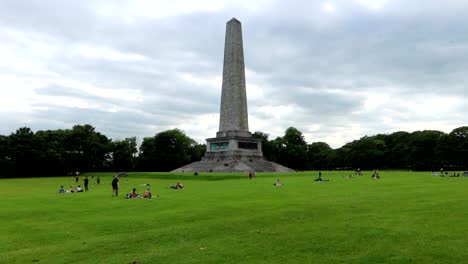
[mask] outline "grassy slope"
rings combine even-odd
[[[225,174],[201,175],[195,180],[188,180],[195,176],[160,173],[136,173],[121,181],[122,197],[111,197],[110,174],[101,174],[101,185],[91,184],[89,193],[57,194],[58,186],[74,184],[73,178],[13,179],[0,180],[0,216],[3,221],[0,227],[0,263],[32,263],[35,259],[42,263],[128,263],[136,259],[144,263],[404,263],[464,263],[468,257],[468,197],[465,190],[468,186],[468,178],[431,177],[429,173],[381,172],[382,180],[371,180],[369,175],[352,179],[343,178],[344,172],[324,172],[325,178],[330,178],[331,182],[313,182],[312,172],[287,175],[258,174],[256,180],[249,181],[245,175],[240,176]],[[161,198],[125,200],[122,196],[134,186],[142,193],[142,183],[150,183],[153,193],[159,194]],[[181,178],[187,188],[179,191],[166,188]],[[278,188],[271,186],[277,176],[285,185]]]

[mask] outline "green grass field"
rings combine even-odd
[[[343,178],[350,172],[324,172],[322,176],[330,182],[313,182],[317,172],[307,172],[292,174],[257,174],[256,180],[248,180],[246,175],[202,174],[198,176],[163,173],[130,173],[128,177],[121,179],[120,197],[113,197],[110,184],[112,174],[87,174],[101,176],[101,185],[90,183],[89,193],[57,194],[59,186],[75,185],[73,177],[14,179],[0,179],[0,263],[129,263],[136,260],[144,263],[396,263],[468,263],[468,178],[433,177],[430,173],[382,171],[380,180],[370,180],[370,173],[351,179]],[[153,199],[124,199],[134,186],[141,194],[145,188],[140,184],[150,183],[152,192],[161,196]],[[166,188],[179,180],[187,187],[181,191]],[[276,177],[281,180],[285,186],[273,187]]]

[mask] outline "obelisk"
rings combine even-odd
[[[247,101],[246,92],[245,71],[243,47],[241,22],[234,18],[233,17],[226,25],[225,45],[224,54],[223,74],[222,91],[220,113],[220,117],[219,132],[236,131],[249,132],[248,123]]]
[[[256,171],[283,172],[291,172],[292,170],[279,164],[265,160],[263,157],[261,139],[255,138],[249,133],[244,59],[241,23],[237,19],[233,18],[226,23],[226,29],[221,98],[219,130],[216,134],[216,138],[210,138],[206,139],[207,145],[205,155],[201,161],[192,163],[177,169],[173,172],[252,172]]]

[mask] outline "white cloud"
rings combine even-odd
[[[240,19],[243,25],[250,132],[259,130],[270,134],[272,138],[283,135],[286,128],[293,126],[302,131],[309,142],[324,141],[335,147],[363,136],[400,130],[439,129],[447,132],[468,122],[466,88],[468,67],[466,29],[460,26],[467,23],[462,1],[445,3],[443,7],[436,1],[335,0],[325,1],[225,1],[203,0],[199,1],[99,0],[63,4],[56,2],[23,5],[18,1],[7,1],[0,10],[0,73],[0,133],[7,134],[28,123],[33,129],[61,128],[80,123],[90,123],[111,137],[150,136],[159,131],[178,127],[200,142],[215,135],[218,128],[225,22],[234,16]]]
[[[389,0],[354,0],[354,2],[370,10],[375,11],[379,11],[381,10],[388,4]]]
[[[324,11],[328,13],[332,13],[332,14],[336,12],[336,5],[330,2],[327,2],[323,3],[322,7]]]
[[[105,47],[100,47],[88,45],[79,45],[75,48],[78,56],[82,56],[89,59],[99,59],[113,61],[137,61],[135,62],[141,61],[148,60],[148,58],[140,54],[135,53],[123,52],[111,48]]]

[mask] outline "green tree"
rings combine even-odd
[[[402,131],[398,131],[391,134],[385,137],[386,146],[387,146],[384,156],[385,166],[389,168],[407,168],[411,165],[409,164],[410,154],[410,144],[411,134],[407,132]]]
[[[410,152],[409,161],[413,168],[417,170],[429,170],[434,168],[434,166],[441,167],[440,161],[436,159],[435,151],[438,143],[440,139],[445,133],[438,131],[426,130],[424,131],[418,131],[411,133],[411,138],[409,142],[410,149],[409,150]]]
[[[448,139],[451,149],[449,156],[452,163],[453,163],[459,167],[468,168],[468,126],[464,126],[454,129],[449,135],[449,139]]]
[[[263,155],[267,160],[272,161],[277,161],[277,157],[276,153],[278,152],[276,148],[278,146],[272,142],[268,140],[269,134],[261,132],[262,131],[257,131],[253,133],[253,137],[259,139],[261,139],[262,149]]]
[[[205,154],[206,150],[206,144],[198,144],[196,143],[189,148],[190,156],[190,162],[194,162],[199,161],[202,159]]]
[[[136,164],[136,155],[138,151],[137,146],[136,137],[132,137],[130,138],[126,138],[123,140],[117,140],[113,142],[112,146],[112,163],[114,170],[119,171],[134,171]]]
[[[112,149],[111,142],[105,135],[95,131],[95,128],[88,124],[84,125],[75,125],[70,132],[68,130],[65,142],[65,147],[67,155],[67,160],[68,162],[67,167],[74,171],[99,171],[105,168],[106,161],[110,159],[110,153]]]
[[[350,150],[347,155],[346,159],[348,164],[353,168],[366,168],[364,169],[381,168],[383,165],[383,160],[384,154],[386,147],[384,141],[375,137],[370,137],[366,136],[347,144],[344,146]]]
[[[282,164],[294,169],[301,170],[306,169],[308,161],[307,152],[307,144],[302,133],[297,128],[290,127],[285,131],[285,135],[278,141],[280,150],[278,161]]]
[[[308,146],[308,158],[309,164],[308,168],[311,169],[317,169],[322,170],[328,168],[330,164],[329,163],[328,158],[332,149],[327,143],[323,142],[315,142],[309,145]]]
[[[191,161],[191,149],[197,144],[194,140],[185,135],[185,133],[178,129],[173,129],[158,133],[153,137],[144,138],[141,146],[140,147],[140,165],[142,170],[165,171],[169,171],[187,164]]]

